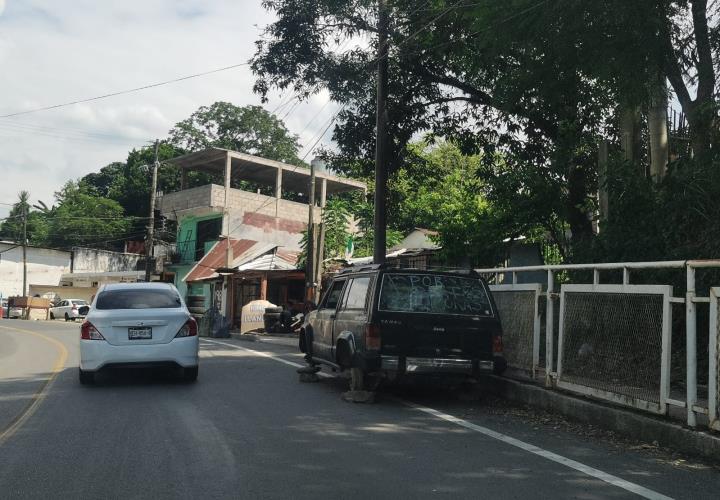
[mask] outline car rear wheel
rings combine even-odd
[[[68,313],[65,313],[64,316],[66,322],[70,320]]]
[[[194,382],[197,380],[198,374],[198,366],[194,366],[196,367],[184,368],[183,371],[183,380],[186,382]]]
[[[94,384],[95,380],[95,373],[93,372],[83,371],[81,368],[79,371],[79,380],[82,385],[90,385]]]
[[[53,320],[55,319],[55,317],[53,313],[51,311],[50,314],[50,319]]]

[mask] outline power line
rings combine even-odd
[[[225,71],[239,67],[250,65],[247,62],[223,67],[203,72],[155,83],[145,85],[130,89],[118,91],[93,97],[52,105],[31,109],[29,110],[0,115],[0,118],[6,118],[60,108],[69,106],[103,99],[107,98],[136,92],[165,85]]]

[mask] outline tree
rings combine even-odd
[[[177,147],[187,151],[194,151],[212,147],[225,148],[297,165],[302,163],[297,155],[299,148],[298,137],[290,134],[283,122],[274,115],[259,106],[248,106],[240,107],[227,102],[216,102],[209,106],[202,106],[188,118],[176,124],[170,132],[170,142]]]
[[[597,186],[597,141],[609,141],[615,149],[620,145],[619,117],[645,109],[653,102],[666,77],[688,116],[696,159],[717,149],[717,104],[715,96],[717,53],[720,48],[720,28],[707,20],[717,17],[719,6],[709,7],[706,0],[656,0],[585,2],[528,0],[464,2],[436,1],[419,8],[416,1],[398,0],[391,6],[389,127],[391,132],[392,168],[398,170],[409,164],[406,145],[417,132],[426,132],[455,141],[464,153],[485,152],[486,167],[479,172],[491,198],[499,200],[506,195],[522,209],[517,213],[544,227],[569,259],[592,245],[592,222]],[[367,175],[373,169],[374,131],[374,81],[368,77],[374,69],[376,22],[375,3],[346,0],[277,0],[264,3],[278,18],[266,30],[251,64],[258,76],[255,88],[264,97],[270,88],[293,89],[302,97],[327,87],[333,100],[345,104],[334,133],[338,151],[325,153],[346,173]],[[647,169],[644,154],[638,149],[631,159],[640,164],[642,176]],[[360,36],[372,40],[368,47],[353,42]],[[690,99],[691,89],[697,89],[697,99]],[[568,228],[572,241],[565,241]],[[353,48],[341,52],[346,43]],[[500,152],[503,162],[495,162]]]
[[[555,194],[561,202],[546,208],[561,212],[534,214],[537,222],[557,218],[568,222],[576,242],[592,236],[592,226],[586,212],[595,190],[594,153],[590,148],[611,112],[612,94],[601,80],[587,78],[582,72],[582,46],[575,42],[585,30],[584,17],[576,18],[578,7],[532,2],[480,2],[469,5],[438,1],[421,10],[415,2],[393,2],[390,56],[389,127],[392,134],[392,166],[395,171],[408,163],[406,146],[414,134],[425,131],[454,140],[465,154],[485,150],[488,160],[501,151],[509,167],[531,165],[549,179],[561,179],[564,188]],[[277,13],[279,19],[268,27],[251,65],[258,75],[256,90],[264,95],[271,87],[294,88],[304,96],[326,86],[334,100],[346,104],[334,134],[340,152],[335,155],[336,164],[347,173],[357,173],[358,165],[366,175],[372,169],[374,94],[374,82],[366,76],[372,71],[374,47],[357,47],[341,54],[334,48],[345,39],[375,33],[373,5],[348,1],[280,0],[265,4]],[[530,190],[536,186],[527,182],[522,188]]]
[[[103,245],[129,236],[128,232],[131,226],[130,220],[125,216],[123,209],[117,201],[95,195],[88,187],[81,182],[68,181],[61,190],[55,193],[58,204],[52,215],[48,217],[49,225],[48,243],[53,246],[64,248],[78,245],[91,244]]]
[[[23,237],[23,213],[27,212],[27,235],[28,243],[32,245],[42,245],[46,243],[49,229],[48,223],[44,213],[40,211],[34,211],[30,204],[30,195],[28,191],[24,190],[19,193],[19,201],[15,203],[7,217],[0,225],[0,238],[7,239],[20,243]]]

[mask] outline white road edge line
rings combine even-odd
[[[305,365],[287,360],[284,359],[272,353],[251,349],[221,341],[204,338],[201,340],[226,346],[245,351],[268,358],[293,367],[300,368],[304,367]],[[326,378],[334,378],[334,376],[323,372],[318,372],[317,375]]]
[[[587,465],[568,458],[482,426],[440,411],[398,398],[393,398],[414,409],[440,419],[479,433],[575,470],[650,500],[673,500],[672,498]],[[208,339],[202,339],[205,341],[223,345],[237,349],[250,352],[294,367],[301,367],[305,365],[286,360],[272,353],[255,350],[220,341]],[[318,375],[328,378],[334,378],[333,376],[319,371]]]

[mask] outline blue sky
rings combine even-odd
[[[252,56],[256,38],[273,17],[261,7],[260,0],[0,0],[0,115],[85,98],[245,62]],[[224,72],[127,95],[14,118],[0,119],[0,203],[14,203],[18,190],[28,189],[33,199],[51,203],[53,193],[66,181],[94,171],[113,161],[124,160],[128,150],[165,136],[170,128],[200,106],[224,99],[239,105],[260,104],[259,98],[251,92],[254,78],[249,69],[242,67]],[[285,120],[292,133],[302,133],[301,143],[309,145],[311,139],[324,128],[335,109],[334,104],[324,108],[313,122],[306,126],[327,101],[327,95],[318,95],[309,102],[296,107]],[[273,95],[267,108],[271,110],[290,96]],[[7,207],[0,204],[0,217],[6,215]]]

